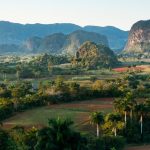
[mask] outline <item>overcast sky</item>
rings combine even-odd
[[[89,25],[107,26],[108,25],[115,26],[125,30],[129,30],[133,23],[139,20],[145,20],[150,19],[150,0],[0,0],[0,20],[10,21],[20,23],[45,23],[49,24],[54,23],[74,23],[82,26]]]

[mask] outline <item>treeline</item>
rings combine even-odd
[[[119,95],[123,95],[124,92],[120,87],[122,83],[118,83],[118,81],[100,81],[98,80],[94,82],[90,88],[88,87],[80,87],[79,83],[73,82],[65,82],[63,78],[59,77],[57,77],[57,78],[51,81],[44,83],[40,82],[37,88],[31,82],[23,81],[19,81],[11,83],[5,84],[0,84],[0,119],[1,121],[14,114],[14,112],[23,111],[27,109],[32,109],[30,108],[41,106],[59,103],[69,102],[74,101],[78,101],[96,98],[103,97],[118,97]]]
[[[128,91],[132,91],[133,95],[137,97],[142,96],[149,97],[150,87],[147,83],[143,82],[149,80],[149,77],[143,77],[131,75],[129,76],[125,76],[125,77],[121,79],[109,80],[92,80],[93,83],[92,83],[90,87],[81,87],[78,83],[74,82],[65,82],[64,78],[58,77],[54,80],[48,81],[45,83],[39,82],[38,86],[36,86],[30,82],[25,81],[21,81],[21,80],[16,82],[4,84],[0,84],[0,115],[1,121],[14,114],[14,112],[21,111],[35,107],[54,104],[75,101],[80,101],[90,99],[106,97],[123,97]]]
[[[44,55],[34,56],[33,57],[26,59],[28,60],[24,60],[25,58],[21,58],[20,56],[19,60],[14,58],[14,61],[6,62],[6,59],[5,61],[0,63],[0,72],[3,76],[3,79],[7,79],[7,75],[11,74],[15,74],[16,76],[16,78],[34,78],[45,77],[49,76],[53,73],[55,74],[59,74],[64,71],[59,67],[57,67],[57,65],[69,63],[70,62],[70,58],[66,56],[62,55],[58,55],[42,54]],[[9,56],[7,61],[10,59]],[[68,69],[67,72],[69,72]],[[60,73],[58,72],[61,71]],[[22,60],[20,59],[24,59]]]
[[[69,58],[67,56],[59,55],[53,55],[43,54],[45,55],[41,55],[36,57],[30,61],[25,63],[21,63],[16,66],[16,73],[18,74],[18,78],[36,78],[49,76],[53,73],[55,73],[55,69],[57,72],[57,69],[61,70],[61,69],[57,67],[57,65],[69,63]]]

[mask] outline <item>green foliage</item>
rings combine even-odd
[[[5,84],[1,83],[0,86],[0,97],[5,98],[11,97],[11,92],[7,87]]]
[[[3,150],[15,150],[15,143],[11,137],[10,137],[8,133],[0,128],[0,149]]]
[[[117,150],[123,150],[123,149],[125,145],[125,139],[123,137],[119,136],[113,137],[115,136],[104,136],[102,137],[105,142],[105,150],[112,150],[110,149],[115,148]]]
[[[39,131],[37,135],[37,143],[35,147],[35,150],[39,150],[43,149],[48,150],[68,149],[75,150],[83,150],[85,146],[85,142],[87,142],[81,137],[80,133],[74,131],[69,127],[71,126],[73,122],[67,119],[68,120],[63,120],[59,118],[57,119],[53,119],[49,120],[49,127],[44,128]]]
[[[116,137],[117,135],[117,130],[123,130],[124,126],[124,123],[122,122],[122,118],[120,114],[115,112],[111,113],[108,113],[105,117],[105,124],[103,126],[103,130],[104,128],[105,132],[109,134],[110,131],[110,133],[113,132]]]
[[[24,97],[24,96],[32,93],[32,88],[33,88],[31,83],[26,81],[24,82],[18,82],[14,84],[10,85],[9,89],[11,90],[11,94],[13,98],[17,98]]]
[[[105,150],[105,143],[104,138],[100,137],[102,138],[95,138],[91,137],[88,135],[87,134],[88,144],[87,146],[88,150]]]
[[[24,127],[19,126],[15,126],[17,127],[12,128],[9,134],[10,134],[10,136],[13,140],[14,141],[16,146],[16,150],[34,150],[34,146],[36,145],[37,141],[36,134],[38,130],[35,128],[34,127],[28,130],[25,130]]]
[[[121,137],[122,136],[117,136],[117,137],[105,135],[106,136],[103,136],[99,138],[91,138],[93,137],[88,138],[88,149],[91,150],[123,150],[125,146],[126,142],[125,138]]]
[[[93,112],[92,114],[91,112],[90,119],[93,124],[95,124],[102,125],[100,124],[104,123],[104,116],[102,112]]]
[[[2,98],[0,98],[0,121],[2,121],[7,118],[11,116],[12,115],[14,111],[14,107],[12,101],[11,103],[10,99]]]

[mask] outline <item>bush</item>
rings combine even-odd
[[[113,136],[104,135],[106,136],[103,136],[99,138],[92,137],[88,136],[88,144],[87,146],[88,150],[113,150],[111,149],[122,150],[124,148],[125,144],[125,139],[123,137],[119,136],[115,137]]]
[[[105,146],[104,139],[102,138],[89,138],[88,141],[88,145],[87,146],[88,150],[105,150]]]
[[[15,143],[14,142],[9,135],[9,134],[0,128],[0,149],[3,150],[14,150],[15,148]]]
[[[27,110],[25,109],[30,109],[35,107],[44,106],[45,105],[45,101],[44,101],[43,97],[36,94],[32,95],[29,95],[23,98],[19,99],[18,106],[17,110],[20,111]]]
[[[0,105],[0,121],[1,121],[9,117],[13,114],[14,110],[13,104],[10,102],[7,103],[2,105]]]
[[[105,144],[105,150],[112,150],[110,149],[114,148],[118,150],[122,150],[124,148],[125,144],[125,139],[123,137],[119,136],[113,137],[115,136],[103,136],[102,139],[104,140]]]

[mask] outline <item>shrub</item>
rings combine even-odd
[[[118,150],[122,150],[124,148],[125,144],[125,139],[124,138],[120,136],[115,136],[117,137],[113,136],[106,136],[108,135],[102,137],[103,141],[104,139],[105,145],[105,150],[112,150],[110,149],[114,148]]]
[[[7,102],[4,104],[0,104],[0,121],[1,121],[9,117],[13,114],[13,109],[14,111],[13,107],[14,108],[12,103],[11,102]]]

